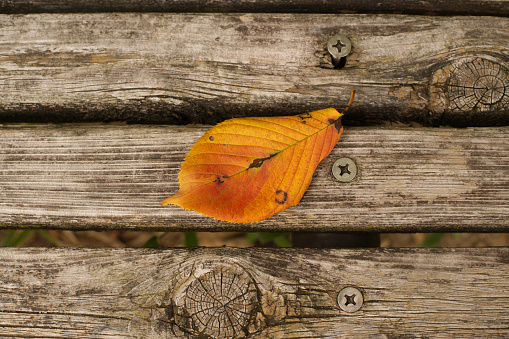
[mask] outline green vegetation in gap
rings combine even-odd
[[[437,246],[446,234],[447,233],[432,233],[427,235],[423,242],[421,243],[421,247],[433,247]],[[452,236],[456,238],[460,236],[460,234],[455,232]]]
[[[24,245],[28,241],[35,235],[33,234],[38,234],[47,241],[53,245],[58,246],[58,240],[52,236],[45,231],[41,230],[34,231],[36,230],[11,230],[3,241],[2,246],[7,247],[15,247]]]
[[[199,245],[196,232],[184,232],[184,239],[183,246],[186,247],[198,247]],[[160,240],[164,237],[170,233],[171,232],[167,232],[161,235],[155,235],[148,239],[142,247],[147,248],[156,248],[160,246]]]
[[[25,242],[33,233],[33,230],[23,230],[21,231],[17,230],[14,230],[10,231],[6,238],[3,242],[2,246],[7,247],[14,247],[19,246]]]
[[[445,235],[445,233],[431,233],[430,235],[429,233],[421,244],[421,247],[435,247],[442,239]]]
[[[293,247],[288,237],[290,233],[288,232],[247,232],[246,235],[247,240],[253,243],[259,242],[261,245],[271,242],[275,243],[279,247]]]
[[[159,236],[152,236],[152,237],[148,239],[142,247],[147,248],[155,248],[159,247]]]
[[[199,246],[196,232],[185,232],[184,247],[197,247]]]

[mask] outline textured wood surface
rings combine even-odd
[[[314,0],[259,0],[255,2],[247,0],[224,1],[186,0],[150,1],[142,0],[118,0],[114,1],[94,0],[85,1],[67,0],[9,0],[0,3],[0,12],[5,13],[51,13],[74,12],[231,12],[272,13],[276,12],[293,13],[390,13],[456,15],[460,14],[473,15],[484,15],[509,16],[509,2],[505,0],[423,0],[419,1],[387,0],[375,2],[367,0],[349,0],[322,2]]]
[[[509,18],[495,17],[440,17],[393,15],[251,14],[167,14],[103,13],[99,14],[60,14],[0,15],[0,64],[2,71],[0,82],[0,122],[51,122],[126,121],[134,123],[157,123],[186,124],[190,122],[213,124],[230,117],[251,116],[292,115],[333,106],[338,107],[347,103],[351,89],[357,89],[357,98],[344,125],[367,124],[384,120],[417,121],[425,124],[463,126],[509,125],[507,42]],[[333,69],[326,47],[327,40],[339,32],[351,38],[353,48],[343,69]],[[472,105],[456,105],[458,89],[465,89],[462,94]],[[474,72],[467,78],[460,76],[463,65]]]
[[[34,249],[0,248],[0,336],[21,338],[197,338],[200,331],[211,338],[297,338],[507,338],[509,334],[509,248],[474,249],[371,249],[367,250],[243,249],[223,248],[167,250],[133,249]],[[356,286],[363,294],[364,302],[359,311],[350,314],[339,309],[337,302],[338,293],[347,286]]]
[[[177,175],[183,160],[192,145],[205,131],[207,127],[129,126],[53,126],[30,127],[5,126],[0,128],[0,226],[5,228],[20,227],[40,227],[67,229],[119,229],[214,230],[371,231],[397,232],[440,231],[509,231],[509,128],[346,128],[337,146],[318,168],[307,191],[300,203],[262,222],[250,224],[236,224],[221,222],[175,206],[160,207],[160,202],[178,190]],[[359,168],[359,175],[350,183],[340,183],[330,174],[333,164],[339,157],[349,157],[355,160]]]

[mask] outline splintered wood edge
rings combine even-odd
[[[160,202],[178,190],[177,175],[183,159],[195,141],[206,131],[208,127],[134,126],[44,126],[40,127],[0,127],[0,228],[36,228],[113,230],[111,229],[198,231],[346,231],[379,232],[472,232],[476,231],[499,232],[509,231],[509,184],[507,180],[509,165],[509,128],[434,129],[430,128],[347,128],[336,147],[317,169],[308,190],[299,204],[259,223],[237,224],[223,222],[173,206],[160,207]],[[335,160],[345,156],[356,162],[359,174],[346,184],[335,180],[331,170]]]
[[[389,336],[433,337],[438,333],[445,337],[509,337],[509,315],[507,309],[509,282],[509,248],[431,249],[343,249],[339,250],[202,248],[196,249],[76,249],[0,248],[0,279],[3,283],[0,295],[0,337],[20,337],[32,332],[42,337],[63,338],[196,338],[206,336],[210,338],[242,338],[249,335],[259,338],[287,337],[358,338]],[[338,306],[338,295],[345,287],[355,287],[365,300],[357,312],[347,313]]]

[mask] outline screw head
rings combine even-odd
[[[341,290],[338,295],[337,302],[340,309],[348,313],[352,313],[358,311],[362,307],[364,299],[362,294],[360,290],[354,287],[346,287]]]
[[[357,173],[357,165],[352,159],[344,157],[346,158],[340,158],[333,163],[332,170],[333,175],[339,182],[348,182],[354,179]]]
[[[332,37],[328,40],[327,47],[328,52],[335,58],[340,58],[345,57],[350,53],[351,49],[351,42],[346,36],[339,34]]]

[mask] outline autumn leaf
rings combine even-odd
[[[188,210],[192,210],[220,220],[238,223],[247,223],[260,221],[299,203],[310,183],[315,170],[322,160],[327,157],[338,141],[343,131],[341,116],[352,103],[355,91],[352,91],[352,95],[346,109],[341,113],[332,108],[320,110],[295,116],[238,118],[227,120],[211,128],[196,142],[183,162],[179,175],[180,191],[163,201],[161,205],[173,204]]]

